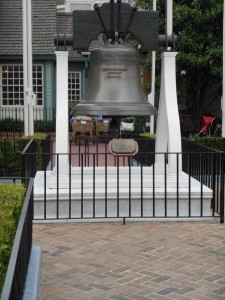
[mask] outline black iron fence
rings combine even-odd
[[[22,134],[24,130],[24,107],[0,107],[0,137],[18,137],[18,135]],[[56,112],[54,108],[34,107],[33,111],[34,121],[34,128],[35,132],[55,132],[56,116]]]
[[[53,144],[50,133],[44,139],[40,140],[32,140],[23,138],[23,139],[16,138],[0,139],[0,176],[12,176],[33,177],[37,169],[43,169],[48,166],[51,159],[51,156]],[[46,153],[45,157],[39,156],[39,160],[37,161],[35,166],[33,162],[28,163],[35,158],[31,155],[25,158],[29,160],[26,163],[26,170],[24,164],[24,158],[23,154],[25,153],[36,154],[37,152],[41,154],[42,153]],[[30,164],[31,168],[36,168],[34,169],[29,169],[27,164]],[[35,156],[36,160],[38,158]]]
[[[213,197],[212,202],[213,210],[220,213],[221,218],[221,222],[224,222],[224,201],[225,163],[225,152],[214,149],[200,144],[195,141],[194,142],[187,139],[183,139],[182,145],[185,152],[189,153],[193,153],[193,156],[191,157],[184,153],[183,156],[183,170],[195,178],[213,190]]]
[[[41,142],[41,154],[46,154],[42,156],[41,162],[42,166],[42,170],[49,168],[50,168],[51,160],[51,155],[53,151],[53,143],[51,138],[51,134],[48,134],[45,139],[44,138]]]
[[[10,259],[4,284],[1,297],[2,300],[9,299],[22,299],[25,282],[28,266],[32,244],[32,231],[33,209],[33,179],[30,179],[27,188],[25,199],[22,210],[16,233]],[[22,178],[1,178],[1,182],[21,182]]]
[[[137,139],[140,151],[134,158],[122,157],[114,157],[109,153],[108,144],[110,139],[81,138],[70,141],[70,154],[54,154],[55,140],[48,137],[42,144],[42,154],[37,154],[33,141],[22,153],[23,169],[23,175],[35,177],[35,187],[39,189],[34,202],[36,214],[34,218],[39,219],[115,217],[147,217],[151,218],[160,217],[164,218],[175,217],[220,217],[220,221],[224,223],[224,152],[220,152],[201,145],[195,145],[187,140],[183,140],[183,153],[154,153],[154,140],[148,139]],[[168,166],[169,159],[175,156],[176,169],[171,176]],[[66,169],[64,165],[68,166],[65,174],[61,175],[61,171]],[[179,171],[182,160],[183,174]],[[209,208],[206,213],[205,206]],[[124,211],[119,209],[124,206]],[[41,185],[41,193],[38,185]]]
[[[143,140],[139,140],[140,150],[137,156],[132,158],[124,157],[115,157],[110,154],[108,148],[108,140],[79,139],[75,142],[71,141],[70,154],[51,154],[51,169],[55,166],[53,174],[46,168],[37,174],[35,181],[35,186],[42,185],[42,192],[36,193],[34,202],[36,219],[104,218],[108,217],[123,218],[189,218],[220,217],[220,222],[224,222],[224,166],[225,153],[204,148],[192,150],[187,148],[189,142],[183,142],[183,153],[154,153],[154,141],[147,141],[148,146],[143,145]],[[173,155],[176,166],[175,171],[171,174],[168,164]],[[66,174],[61,174],[62,168],[65,172],[65,161],[68,166]],[[183,164],[183,172],[180,172],[181,160]],[[42,154],[43,157],[50,154]]]
[[[30,178],[34,178],[38,168],[37,151],[37,141],[32,139],[29,142],[24,149],[21,154],[22,168],[22,177]]]
[[[0,107],[0,120],[2,121],[5,119],[14,119],[15,121],[19,121],[24,120],[24,107]],[[40,120],[53,121],[55,120],[56,112],[54,108],[39,107],[35,107],[33,108],[34,120]]]

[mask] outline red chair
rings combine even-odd
[[[215,119],[214,117],[208,116],[202,116],[201,119],[202,126],[198,129],[196,135],[195,133],[195,137],[200,136],[198,135],[210,136],[210,131],[212,124]]]

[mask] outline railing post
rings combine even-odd
[[[216,190],[215,192],[216,188],[216,160],[217,154],[215,153],[210,154],[213,156],[212,159],[212,174],[211,183],[211,187],[213,191],[213,196],[211,204],[211,206],[213,213],[213,217],[215,213],[215,196]]]
[[[220,185],[221,183],[220,198],[220,223],[224,223],[224,188],[225,172],[225,165],[224,167],[225,159],[225,153],[222,153],[221,156],[222,157],[221,162],[221,180]]]

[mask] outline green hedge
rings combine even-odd
[[[0,176],[21,176],[21,153],[25,147],[29,140],[19,139],[2,139],[4,140],[0,140]]]
[[[20,138],[16,139],[4,139],[0,140],[0,176],[21,176],[22,165],[21,162],[21,153],[24,149],[25,147],[31,139],[34,139],[38,141],[38,153],[41,153],[41,141],[46,137],[46,133],[36,133],[32,136],[24,136]],[[39,156],[39,159],[41,159],[41,156]]]
[[[198,138],[190,139],[194,142],[205,145],[205,146],[216,149],[221,151],[225,151],[225,139],[221,137],[200,137]]]
[[[24,121],[18,119],[18,120],[10,118],[0,119],[0,130],[3,131],[14,131],[23,132],[24,130]],[[37,132],[51,132],[55,131],[55,125],[54,121],[36,120],[34,122],[34,131]]]
[[[53,121],[36,120],[35,122],[34,120],[34,131],[37,132],[46,132],[44,133],[54,132],[55,130],[55,125]]]
[[[154,139],[156,138],[156,134],[154,133],[140,133],[140,136],[143,137],[148,137]]]
[[[0,127],[1,131],[23,131],[24,126],[24,122],[21,120],[9,118],[4,118],[6,119],[2,119],[0,123]]]
[[[0,184],[0,225],[1,223],[0,230],[0,295],[4,283],[5,277],[7,270],[12,248],[19,219],[20,217],[23,204],[24,200],[25,190],[24,186],[21,184]]]
[[[216,149],[221,151],[225,151],[225,139],[221,137],[198,137],[196,138],[192,138],[188,139],[196,143],[204,145],[210,148]],[[144,137],[155,138],[156,138],[156,134],[144,133],[140,133],[140,136]]]

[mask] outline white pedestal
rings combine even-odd
[[[177,101],[176,76],[176,52],[164,52],[162,55],[162,64],[161,81],[160,96],[158,114],[157,123],[156,138],[156,142],[155,153],[181,153],[181,136],[179,116]],[[171,174],[177,174],[177,166],[176,155],[168,155],[168,172]],[[156,155],[156,164],[163,164],[163,156],[160,154]],[[183,171],[182,170],[182,165],[181,156],[179,156],[179,172]]]
[[[165,184],[165,175],[155,175],[155,179],[153,183],[152,167],[143,167],[143,203],[141,201],[141,190],[140,167],[132,167],[131,174],[131,183],[129,188],[129,167],[120,167],[119,186],[119,217],[129,217],[129,194],[131,198],[131,217],[141,217],[141,205],[143,204],[143,217],[165,217],[165,205],[167,205],[166,217],[177,217],[177,205],[179,205],[178,214],[179,217],[187,217],[189,213],[189,176],[183,172],[179,178],[179,183],[178,185],[176,176],[168,176]],[[44,205],[46,205],[46,218],[56,218],[57,213],[59,218],[81,218],[81,202],[83,197],[83,218],[93,218],[93,167],[83,167],[83,183],[81,180],[81,168],[73,168],[70,184],[68,176],[55,182],[55,188],[53,187],[52,172],[46,172],[46,199],[44,189],[44,173],[40,171],[37,173],[34,184],[34,219],[44,219]],[[106,197],[105,190],[105,167],[95,167],[95,216],[100,218],[105,216],[105,201]],[[116,167],[109,167],[107,173],[107,205],[108,217],[117,217],[117,190],[118,180]],[[191,177],[190,191],[191,195],[191,205],[190,209],[192,217],[200,217],[201,203],[201,184]],[[211,212],[210,208],[212,195],[212,190],[202,185],[203,199],[203,216],[210,216]],[[177,184],[179,187],[179,202],[177,199]],[[155,195],[155,200],[153,200],[153,190]],[[153,210],[153,201],[155,205],[155,210]],[[69,210],[71,210],[71,216],[69,216]],[[58,205],[56,200],[58,196]],[[81,187],[83,184],[83,192]],[[68,188],[71,184],[71,189]]]

